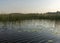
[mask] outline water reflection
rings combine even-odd
[[[4,42],[2,41],[9,42],[14,42],[18,43],[16,42],[23,43],[59,43],[60,41],[60,36],[59,38],[60,35],[56,35],[59,34],[60,34],[59,31],[60,31],[59,28],[60,23],[59,25],[60,22],[59,21],[51,20],[23,20],[25,21],[17,22],[7,22],[3,23],[5,22],[0,22],[0,42]]]

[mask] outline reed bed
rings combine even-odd
[[[56,20],[60,20],[60,14],[46,14],[48,13],[44,14],[32,13],[27,14],[17,13],[12,13],[10,14],[0,14],[0,21],[5,21],[3,22],[8,21],[17,21],[26,20],[39,19],[47,19]]]

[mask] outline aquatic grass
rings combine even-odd
[[[48,13],[44,14],[32,13],[27,14],[17,13],[13,13],[9,14],[0,14],[0,21],[7,22],[5,21],[10,21],[8,22],[13,21],[11,22],[15,21],[13,22],[17,21],[26,20],[39,19],[47,19],[56,20],[60,20],[60,14],[46,14]]]

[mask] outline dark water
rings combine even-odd
[[[17,22],[4,22],[6,23],[0,22],[0,42],[3,43],[9,43],[7,42],[12,43],[59,43],[60,41],[60,28],[59,30],[60,26],[60,21],[50,20],[23,20],[25,21]]]

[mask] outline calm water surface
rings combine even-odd
[[[14,43],[12,42],[19,43],[59,43],[60,41],[60,21],[52,20],[24,20],[20,22],[7,22],[3,23],[5,22],[0,22],[0,42],[6,43],[9,42]]]

